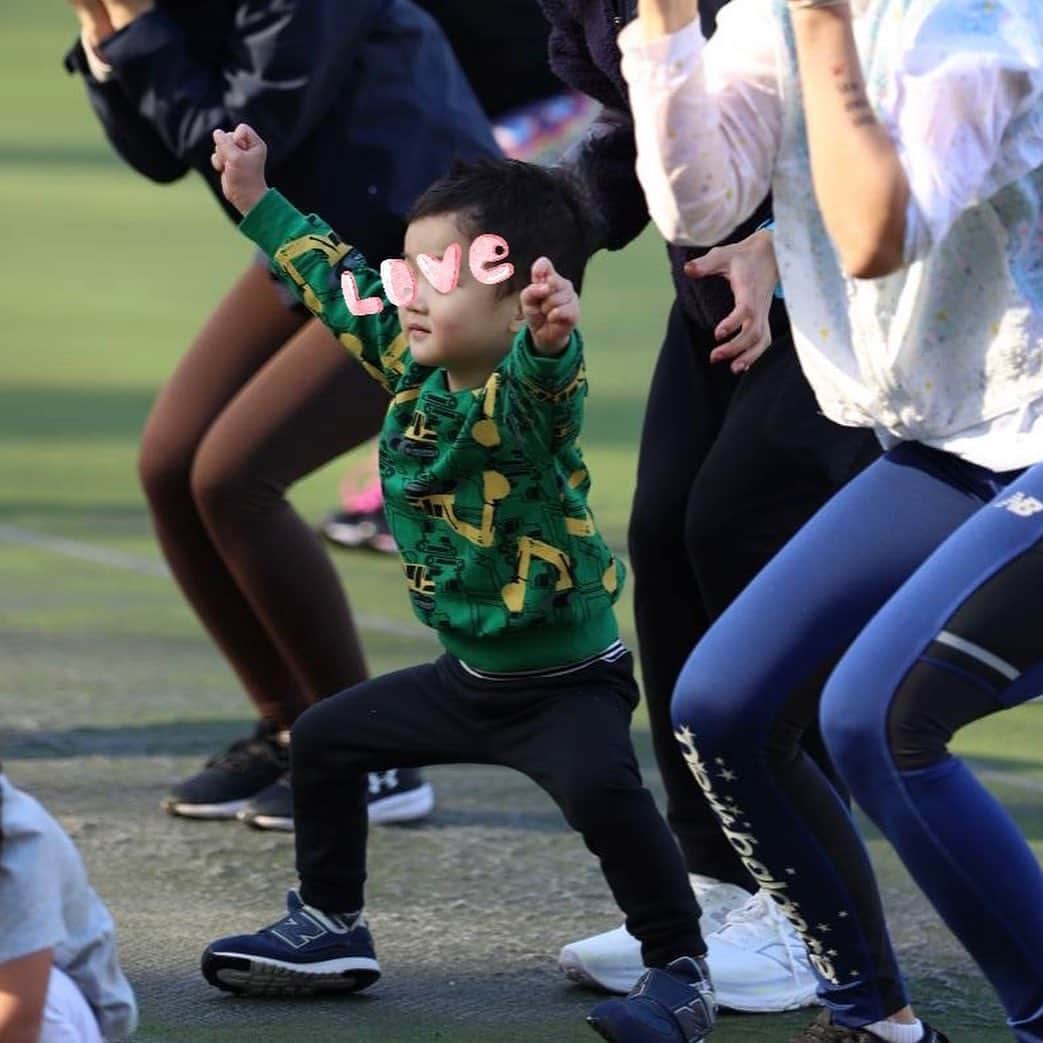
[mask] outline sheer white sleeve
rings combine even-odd
[[[697,20],[671,35],[644,41],[641,23],[633,22],[619,35],[623,72],[629,86],[637,147],[637,170],[652,218],[666,240],[687,245],[711,245],[721,240],[753,212],[768,193],[781,130],[781,111],[777,74],[776,23],[771,0],[734,0],[718,14],[718,28],[709,43],[704,40]]]
[[[911,33],[897,79],[892,110],[886,114],[910,187],[905,243],[906,263],[920,259],[949,232],[961,213],[1043,164],[1043,17],[1035,7],[1039,0],[994,0],[984,15],[980,3],[972,21],[969,0],[953,0],[937,6]],[[983,17],[995,24],[980,25]]]

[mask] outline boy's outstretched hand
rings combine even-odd
[[[247,124],[241,123],[230,133],[220,130],[213,131],[214,151],[211,157],[212,166],[221,174],[221,186],[225,197],[243,216],[254,207],[268,189],[264,175],[267,147],[258,134]]]
[[[522,291],[521,300],[524,315],[529,328],[535,348],[540,354],[553,354],[561,351],[567,346],[572,332],[579,320],[579,299],[570,281],[556,272],[550,260],[541,256],[533,264],[531,274],[532,282]]]

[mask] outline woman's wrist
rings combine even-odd
[[[639,19],[644,40],[650,40],[673,34],[688,25],[698,17],[698,10],[696,0],[639,0]]]
[[[111,23],[80,18],[82,41],[97,55],[99,46],[115,32]]]
[[[143,15],[151,11],[155,6],[153,0],[105,0],[110,19],[114,30],[118,31]]]

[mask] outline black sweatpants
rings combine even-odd
[[[879,445],[869,430],[839,427],[822,416],[797,360],[782,305],[774,305],[772,317],[773,344],[743,376],[732,374],[725,363],[711,365],[713,316],[698,323],[675,302],[653,377],[644,420],[629,541],[634,587],[634,607],[644,685],[655,752],[668,797],[667,817],[683,851],[688,870],[755,890],[757,886],[727,842],[711,809],[684,762],[673,733],[669,705],[684,662],[707,629],[786,542],[845,483],[879,455]],[[804,737],[805,747],[831,779],[835,777],[815,728]],[[810,683],[816,687],[828,677],[828,669]]]
[[[297,863],[303,901],[327,912],[349,912],[363,907],[367,835],[366,774],[393,765],[411,767],[442,763],[498,764],[519,770],[539,784],[557,804],[596,857],[631,932],[641,941],[645,964],[659,967],[682,955],[702,955],[706,950],[699,931],[699,908],[690,890],[680,853],[642,780],[629,735],[630,717],[639,699],[629,652],[612,662],[598,661],[558,676],[519,676],[497,681],[475,677],[452,657],[374,678],[314,705],[299,718],[290,733]]]

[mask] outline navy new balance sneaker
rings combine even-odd
[[[586,1020],[604,1039],[618,1043],[702,1043],[712,1030],[716,1016],[716,1003],[706,963],[702,958],[683,957],[671,962],[665,969],[647,969],[626,997],[608,1000],[596,1006]]]
[[[256,933],[222,938],[209,944],[202,955],[201,970],[207,981],[218,988],[238,994],[295,996],[334,991],[357,991],[374,983],[381,976],[372,938],[362,913],[352,917],[326,913],[304,904],[296,890],[291,890],[287,897],[288,916]]]

